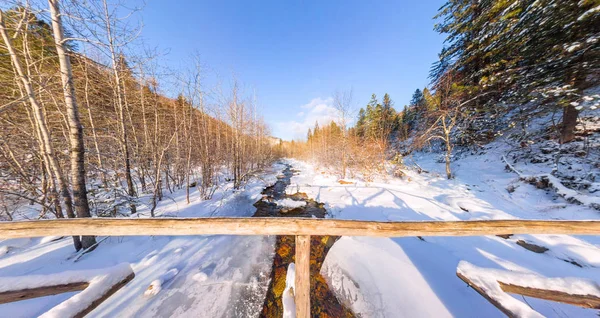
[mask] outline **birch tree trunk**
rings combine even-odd
[[[113,74],[115,81],[117,95],[118,109],[118,114],[121,132],[120,141],[125,161],[125,174],[128,190],[128,194],[131,200],[136,195],[131,174],[131,168],[130,153],[127,139],[127,126],[125,120],[123,94],[121,87],[121,78],[119,73],[117,55],[115,51],[115,47],[107,2],[104,0],[103,5],[105,17],[105,23],[108,45],[110,52]],[[130,205],[131,214],[136,214],[136,208],[135,203],[131,202]]]
[[[75,218],[71,196],[69,192],[67,184],[59,164],[56,158],[50,139],[50,134],[45,121],[41,105],[39,104],[33,87],[29,78],[25,73],[20,61],[9,37],[4,22],[3,16],[4,12],[0,10],[0,33],[5,43],[11,59],[14,69],[18,76],[24,89],[33,112],[34,118],[38,128],[41,139],[40,142],[44,151],[44,156],[51,168],[59,185],[61,195],[64,201],[66,211],[69,218]],[[82,247],[79,237],[74,236],[73,238],[75,250],[80,250]]]
[[[58,0],[48,0],[51,14],[52,25],[56,48],[60,66],[61,78],[69,127],[71,174],[73,194],[73,201],[77,217],[82,218],[87,218],[91,217],[87,195],[86,180],[85,157],[85,150],[83,136],[83,128],[80,122],[78,107],[75,94],[71,64],[64,43],[64,34]],[[81,238],[82,248],[87,249],[95,245],[96,241],[94,236],[84,236]]]
[[[84,68],[85,78],[85,98],[86,106],[88,111],[88,115],[90,122],[90,126],[92,133],[93,140],[99,167],[101,171],[103,186],[108,189],[108,185],[106,173],[103,162],[98,142],[98,136],[96,131],[94,119],[92,114],[92,110],[89,98],[89,73],[87,63],[86,61],[84,64],[85,70]]]

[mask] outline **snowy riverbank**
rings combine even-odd
[[[344,237],[335,244],[329,253],[322,271],[338,294],[357,313],[369,317],[415,317],[419,316],[500,317],[504,315],[456,276],[457,267],[461,259],[481,267],[539,274],[546,277],[579,277],[598,281],[600,277],[600,253],[598,237],[580,237],[553,235],[514,235],[507,239],[495,236],[477,237],[432,237],[382,238]],[[499,155],[491,149],[485,156],[468,156],[455,163],[456,179],[445,180],[443,163],[438,163],[434,154],[422,154],[414,159],[430,173],[419,174],[411,170],[407,171],[408,177],[403,180],[390,177],[372,182],[345,179],[353,184],[340,184],[337,178],[304,162],[289,160],[301,174],[293,177],[290,191],[306,192],[309,197],[326,204],[327,209],[335,218],[388,221],[421,220],[559,219],[598,219],[600,215],[593,209],[568,203],[564,199],[528,184],[517,181],[517,175],[505,171]],[[598,311],[525,297],[526,303],[545,316],[595,317]],[[518,240],[549,248],[545,253],[535,253],[518,245]],[[510,193],[505,189],[511,184],[515,185],[515,191]]]
[[[0,241],[0,249],[7,248],[7,253],[0,256],[0,276],[4,277],[51,274],[82,270],[108,268],[121,263],[129,263],[136,277],[87,316],[92,317],[170,317],[192,316],[196,317],[255,316],[262,308],[274,251],[274,237],[216,236],[142,237],[111,237],[103,241],[95,251],[82,257],[76,262],[71,258],[74,252],[71,239],[65,238],[54,241],[43,238],[37,238]],[[283,166],[277,164],[258,178],[252,179],[242,190],[234,192],[229,184],[222,185],[211,200],[200,201],[197,190],[193,192],[190,205],[185,204],[185,189],[175,193],[161,202],[158,208],[158,217],[251,216],[255,211],[253,205],[261,196],[261,192],[265,187],[274,183]],[[0,305],[0,316],[13,317],[36,317],[65,301],[77,293],[66,293],[57,295],[4,304]],[[140,209],[139,216],[144,218],[147,209]]]

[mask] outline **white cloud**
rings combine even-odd
[[[337,112],[333,105],[333,98],[315,98],[307,104],[300,106],[305,111],[300,111],[297,115],[298,119],[294,120],[275,123],[278,133],[278,137],[288,140],[299,138],[305,138],[309,128],[313,128],[316,122],[318,122],[320,126],[326,125],[337,118]]]

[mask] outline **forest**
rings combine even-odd
[[[353,167],[356,172],[368,175],[382,170],[386,160],[400,161],[414,150],[432,147],[443,151],[447,178],[452,178],[451,164],[454,147],[479,148],[516,126],[522,127],[522,134],[515,139],[516,144],[527,143],[526,124],[530,119],[549,113],[555,114],[553,122],[545,136],[566,145],[576,138],[576,129],[581,109],[598,109],[600,96],[586,91],[597,85],[600,74],[600,26],[597,22],[598,2],[593,0],[575,1],[548,0],[544,1],[466,1],[456,0],[447,2],[438,12],[434,29],[446,37],[444,48],[438,53],[439,59],[433,63],[429,76],[430,86],[416,89],[410,102],[396,110],[392,98],[386,93],[380,101],[374,93],[368,104],[360,109],[354,119],[351,109],[352,91],[334,95],[334,105],[339,117],[324,128],[317,124],[307,132],[307,142],[298,142],[303,157],[334,166],[344,179],[348,167]]]
[[[50,1],[51,17],[45,17],[33,7],[19,6],[0,12],[0,30],[3,41],[0,47],[0,113],[1,129],[0,192],[1,216],[2,220],[54,218],[115,217],[135,214],[139,204],[148,205],[153,216],[157,201],[163,200],[165,192],[171,193],[176,189],[186,189],[188,204],[190,191],[199,191],[204,199],[209,199],[224,179],[232,180],[235,188],[241,187],[251,174],[280,156],[277,146],[251,97],[245,96],[240,84],[233,80],[230,88],[208,89],[202,84],[203,71],[201,61],[191,56],[188,70],[180,74],[164,74],[155,53],[147,51],[148,55],[127,55],[133,29],[116,14],[123,8],[107,2],[76,3],[62,8],[68,15],[61,13],[57,1]],[[169,98],[162,91],[161,85],[168,85],[168,80],[175,82],[180,89],[176,98]],[[74,237],[76,249],[92,247],[95,243],[92,237],[79,242]],[[68,17],[70,24],[67,30],[63,17]],[[24,215],[14,215],[17,210]]]

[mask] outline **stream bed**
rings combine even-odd
[[[254,217],[309,217],[324,218],[327,212],[323,204],[308,198],[306,194],[302,193],[287,194],[286,189],[290,184],[290,179],[297,171],[287,164],[281,175],[277,176],[277,182],[263,191],[263,198],[254,204],[257,209]],[[311,276],[311,317],[356,317],[347,307],[340,303],[328,286],[324,278],[320,273],[322,265],[328,252],[339,237],[333,236],[311,236],[310,272]],[[282,294],[285,288],[287,269],[290,263],[294,262],[295,256],[295,236],[277,236],[269,286],[260,317],[283,317]],[[297,201],[297,204],[279,204],[290,200]]]

